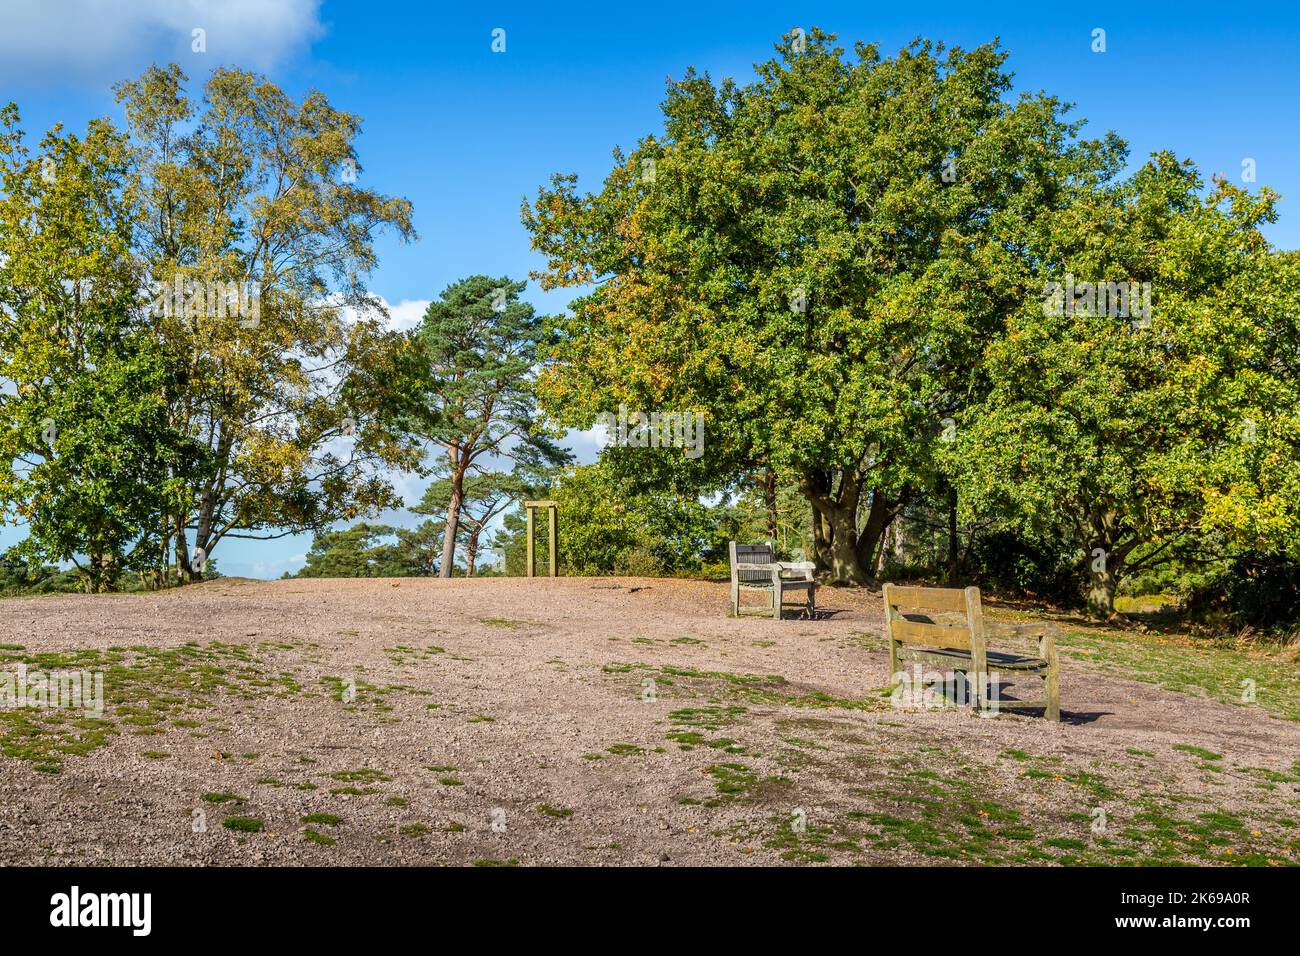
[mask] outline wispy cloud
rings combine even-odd
[[[33,3],[6,4],[0,36],[0,81],[6,85],[101,84],[106,80],[126,79],[153,60],[176,60],[193,75],[222,64],[267,70],[303,49],[325,32],[319,17],[321,0],[43,0]],[[195,30],[202,30],[205,52],[195,52]]]

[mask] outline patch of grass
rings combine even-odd
[[[1086,845],[1083,841],[1073,838],[1058,837],[1046,839],[1045,845],[1056,848],[1080,851],[1086,849]]]
[[[1300,776],[1295,773],[1287,773],[1278,771],[1268,768],[1248,768],[1241,768],[1246,772],[1260,776],[1271,783],[1300,783]]]
[[[734,723],[747,712],[746,708],[738,706],[714,706],[710,707],[691,707],[679,709],[669,713],[668,718],[675,724],[712,730],[718,730]]]
[[[230,792],[208,792],[201,795],[201,799],[210,803],[242,802],[246,799]]]
[[[361,768],[354,770],[348,770],[332,772],[328,776],[335,780],[351,782],[362,782],[366,783],[388,781],[392,779],[386,773],[372,768]]]
[[[436,645],[428,645],[419,647],[407,645],[398,645],[391,647],[387,647],[382,650],[388,656],[391,662],[398,666],[406,666],[415,664],[446,653],[446,649]]]
[[[452,787],[464,786],[463,781],[457,778],[451,777],[441,777],[438,781],[441,785]]]
[[[320,682],[326,686],[332,699],[343,704],[346,711],[370,710],[382,713],[390,712],[395,708],[386,700],[386,695],[398,688],[380,687],[360,678],[350,679],[328,675],[320,678]]]
[[[308,824],[314,824],[330,826],[337,826],[343,822],[343,818],[329,813],[313,813],[299,817],[301,823]]]
[[[645,749],[637,745],[628,743],[617,743],[605,749],[608,753],[616,755],[626,755],[631,756],[645,754]]]
[[[1205,760],[1221,760],[1223,755],[1197,746],[1182,743],[1173,745],[1172,749],[1191,754]]]
[[[239,817],[233,816],[226,818],[223,822],[223,826],[228,829],[239,832],[250,832],[248,833],[260,832],[263,828],[263,824],[260,819],[249,817]]]
[[[83,671],[103,676],[103,714],[93,715],[80,708],[26,707],[0,710],[0,757],[24,760],[43,772],[57,772],[68,757],[85,755],[107,744],[113,736],[127,729],[140,736],[161,734],[164,724],[189,719],[193,711],[208,710],[217,694],[247,700],[292,696],[295,691],[276,677],[268,677],[250,647],[216,641],[203,645],[193,642],[162,649],[143,645],[33,653],[14,643],[0,647],[0,671],[13,671],[20,662],[33,671]]]
[[[567,818],[572,816],[574,812],[571,808],[556,807],[544,803],[537,806],[538,811],[546,815],[557,818]]]
[[[432,831],[431,827],[424,823],[417,822],[404,825],[399,828],[399,833],[403,836],[414,838],[422,838]]]
[[[1148,683],[1179,693],[1207,697],[1237,706],[1257,707],[1286,720],[1300,720],[1300,672],[1285,652],[1273,652],[1181,635],[1158,633],[1144,634],[1126,630],[1098,630],[1070,627],[1057,642],[1062,654],[1088,662],[1095,668],[1111,674]],[[1254,690],[1252,697],[1246,694],[1247,687]]]
[[[479,623],[485,626],[506,629],[516,629],[522,626],[526,626],[528,622],[503,618],[485,618],[480,620]]]
[[[329,791],[332,795],[363,796],[372,795],[379,792],[377,789],[368,787],[362,788],[351,786],[345,786],[343,787],[334,788]]]
[[[304,839],[308,842],[320,845],[331,846],[336,844],[337,840],[308,827],[304,832]]]

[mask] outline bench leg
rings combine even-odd
[[[984,708],[986,694],[985,679],[986,675],[973,669],[965,672],[959,672],[968,686],[967,693],[970,703],[974,710],[978,712]]]
[[[815,586],[812,586],[807,589],[808,594],[807,603],[807,610],[809,621],[815,619],[815,611],[816,607],[815,602]]]
[[[780,621],[783,599],[782,591],[780,587],[774,585],[772,589],[773,618]]]
[[[989,676],[986,659],[983,654],[973,654],[971,664],[971,669],[966,675],[972,686],[973,707],[977,711],[982,711],[988,707],[988,682]]]

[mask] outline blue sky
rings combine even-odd
[[[835,31],[846,46],[861,38],[892,52],[918,35],[970,47],[998,36],[1009,52],[1017,90],[1046,90],[1076,104],[1092,135],[1112,129],[1129,141],[1136,161],[1163,147],[1196,161],[1206,175],[1219,170],[1239,179],[1244,158],[1255,159],[1258,182],[1282,193],[1281,220],[1267,232],[1278,247],[1300,248],[1300,55],[1300,4],[1090,3],[1049,10],[1043,3],[803,4],[719,3],[490,4],[475,9],[422,2],[341,2],[337,0],[142,0],[114,3],[103,0],[0,0],[0,102],[18,101],[29,135],[59,122],[78,130],[94,115],[120,116],[108,87],[155,61],[175,60],[197,81],[221,63],[261,69],[296,95],[318,87],[337,105],[365,118],[360,150],[365,184],[412,200],[420,241],[409,246],[382,240],[371,287],[411,321],[452,280],[476,272],[522,276],[538,265],[518,218],[520,202],[556,171],[575,172],[589,185],[608,172],[611,150],[659,129],[658,110],[666,77],[679,77],[689,65],[743,81],[781,35],[797,25]],[[214,555],[225,573],[272,578],[299,565],[310,539],[297,536],[270,542],[225,541]],[[529,290],[527,297],[545,311],[560,311],[568,296]],[[207,30],[207,53],[191,52],[191,30]],[[506,51],[492,53],[492,30],[505,29]],[[1091,52],[1095,28],[1105,29],[1106,53]],[[401,484],[410,500],[419,496],[420,482]],[[578,439],[579,457],[591,459],[592,443]],[[0,547],[16,539],[10,528],[0,534]]]

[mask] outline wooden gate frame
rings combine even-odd
[[[527,528],[526,532],[527,546],[527,577],[535,577],[535,508],[546,508],[548,512],[549,577],[558,577],[558,549],[557,502],[553,500],[537,500],[535,501],[525,501]]]

